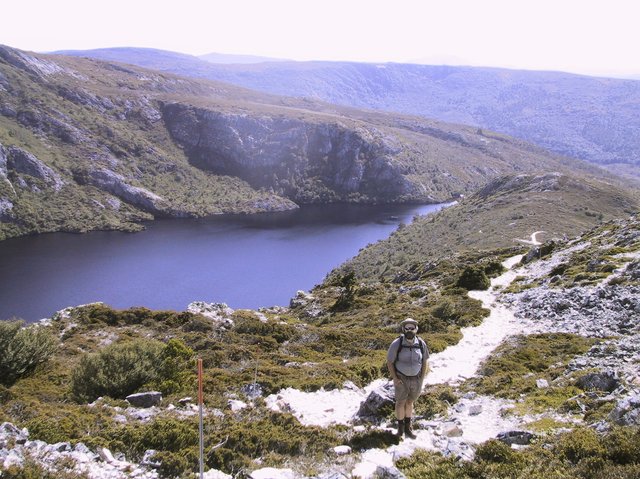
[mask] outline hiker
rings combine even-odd
[[[402,335],[394,340],[389,347],[387,355],[387,365],[395,388],[395,409],[398,427],[397,435],[400,439],[403,435],[414,440],[417,436],[412,432],[411,424],[414,403],[421,393],[424,379],[427,372],[427,360],[429,356],[429,351],[425,342],[417,336],[418,328],[418,322],[411,318],[407,318],[401,322],[400,327]]]

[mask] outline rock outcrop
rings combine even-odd
[[[237,176],[245,180],[255,187],[272,188],[299,202],[330,201],[347,200],[355,195],[368,202],[391,201],[403,199],[419,199],[418,188],[404,176],[405,172],[395,157],[400,153],[393,145],[392,140],[370,126],[348,127],[336,121],[312,122],[275,116],[217,111],[176,103],[162,104],[162,112],[165,123],[175,141],[182,146],[193,164],[218,174]]]
[[[48,185],[58,191],[64,186],[64,182],[58,173],[38,159],[31,153],[18,147],[12,146],[6,148],[4,155],[0,148],[0,175],[7,176],[8,170],[12,170],[17,173],[21,173],[42,180]]]
[[[152,213],[157,214],[167,214],[169,213],[166,201],[158,195],[144,188],[131,185],[126,178],[110,170],[102,168],[98,168],[89,171],[87,177],[87,182],[92,185],[111,194],[120,198],[125,201]],[[178,213],[173,216],[180,216]]]
[[[153,406],[157,406],[162,400],[162,393],[155,391],[148,392],[143,392],[129,395],[125,398],[132,406],[142,408],[149,408]]]
[[[7,151],[1,143],[0,145],[0,178],[6,178],[7,176],[8,171],[7,166]]]

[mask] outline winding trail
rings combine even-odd
[[[540,234],[544,233],[544,231],[537,231],[531,234],[531,238],[529,240],[523,239],[515,239],[515,241],[522,242],[520,243],[531,245],[538,245],[543,244],[537,239],[537,235]]]
[[[399,457],[410,456],[417,448],[444,452],[453,450],[462,455],[471,448],[466,443],[479,443],[495,437],[499,433],[519,426],[513,419],[503,417],[502,410],[510,404],[494,397],[471,396],[461,399],[446,420],[434,421],[423,424],[424,428],[416,430],[417,438],[413,440],[405,439],[398,444],[385,449],[373,449],[365,451],[351,472],[351,476],[367,479],[373,477],[378,466],[391,467]],[[463,337],[459,343],[431,356],[429,360],[430,368],[424,388],[440,383],[455,384],[475,375],[481,364],[504,339],[520,332],[521,328],[508,308],[497,302],[498,293],[513,281],[520,271],[512,269],[521,261],[523,254],[507,258],[502,264],[508,271],[491,280],[491,287],[485,291],[470,291],[469,296],[482,302],[482,306],[490,310],[489,316],[478,326],[461,329]],[[308,393],[288,388],[266,398],[267,406],[276,411],[290,411],[305,425],[328,426],[332,424],[351,424],[362,402],[370,392],[388,383],[387,379],[379,379],[362,389],[352,386],[339,390]],[[459,427],[460,432],[453,437],[443,433],[443,428],[452,426]],[[537,236],[541,231],[531,234],[531,240],[518,240],[526,244],[540,245]]]
[[[523,255],[518,255],[505,260],[502,265],[509,270],[491,281],[491,287],[485,291],[470,291],[469,296],[482,302],[483,307],[490,310],[490,314],[479,326],[462,328],[463,337],[457,344],[446,349],[440,353],[434,354],[429,358],[430,371],[425,382],[428,385],[443,383],[456,383],[475,375],[482,361],[508,336],[517,332],[517,326],[510,310],[503,305],[496,303],[496,290],[503,288],[512,282],[517,275],[511,268],[522,259]]]

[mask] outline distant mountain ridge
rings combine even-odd
[[[610,166],[618,171],[640,172],[640,81],[591,77],[559,72],[524,71],[476,67],[436,66],[408,64],[372,64],[341,62],[273,62],[249,65],[214,65],[184,59],[159,65],[151,51],[146,55],[133,54],[125,50],[112,49],[109,59],[149,67],[180,74],[223,81],[274,94],[313,98],[344,105],[405,113],[485,128],[519,137],[561,154]],[[81,53],[93,57],[92,51]]]

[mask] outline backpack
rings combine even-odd
[[[399,338],[399,346],[397,349],[394,364],[395,365],[398,360],[399,354],[402,348],[407,348],[412,349],[419,348],[422,354],[423,360],[425,357],[425,352],[428,359],[429,355],[429,352],[427,347],[425,341],[420,338],[416,335],[417,344],[411,345],[405,345],[403,341],[403,334]]]

